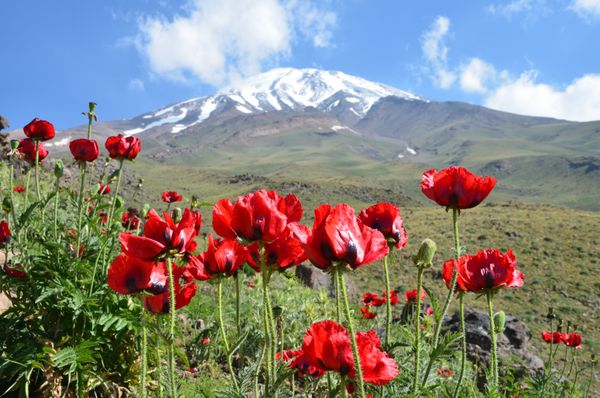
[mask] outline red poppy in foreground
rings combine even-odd
[[[325,371],[334,371],[351,378],[355,378],[355,369],[349,334],[345,328],[333,321],[327,320],[315,323],[309,328],[304,338],[302,350],[310,364]],[[398,375],[398,367],[394,360],[386,353],[380,349],[381,342],[374,331],[364,332],[357,332],[356,337],[363,378],[366,383],[378,385],[386,384]]]
[[[566,340],[565,343],[567,346],[578,349],[581,349],[582,339],[581,335],[578,333],[571,333]]]
[[[199,255],[191,257],[189,262],[188,269],[196,279],[201,281],[211,279],[217,276],[231,276],[246,262],[247,256],[246,248],[236,240],[214,239],[212,234],[208,234],[208,241],[207,250]]]
[[[132,136],[126,137],[121,134],[120,135],[108,137],[105,143],[105,147],[109,153],[109,155],[112,159],[121,160],[134,160],[137,156],[141,149],[141,141],[139,138]]]
[[[175,191],[166,191],[162,193],[162,201],[166,203],[172,203],[181,202],[183,198],[180,194]]]
[[[379,230],[385,237],[387,239],[390,246],[394,246],[398,249],[402,249],[408,241],[406,231],[398,208],[395,206],[389,203],[382,202],[362,210],[359,216],[360,219],[363,223],[371,228]]]
[[[148,213],[148,219],[145,224],[143,236],[138,236],[127,233],[120,233],[119,238],[123,252],[131,256],[147,260],[153,260],[168,256],[170,257],[179,255],[190,254],[197,248],[194,239],[198,232],[201,221],[200,215],[186,208],[179,223],[175,223],[167,213],[163,213],[164,221],[153,208]]]
[[[443,264],[442,275],[449,289],[454,270],[458,273],[456,289],[460,291],[464,291],[477,292],[494,290],[503,287],[522,287],[524,280],[524,276],[520,271],[516,269],[516,259],[511,249],[505,254],[496,249],[488,249],[479,251],[476,255],[466,255],[462,256],[457,260],[450,260]]]
[[[17,151],[21,156],[25,160],[30,163],[35,163],[36,159],[36,144],[34,140],[30,138],[25,138],[20,140],[19,145]],[[38,144],[38,159],[40,163],[48,156],[48,152],[41,141]]]
[[[306,226],[294,222],[288,224],[283,232],[275,241],[264,244],[264,261],[267,267],[273,270],[284,270],[300,264],[306,260],[307,258],[304,248],[310,232]],[[248,246],[248,263],[256,272],[260,272],[260,268],[259,247],[258,242],[255,242]]]
[[[566,343],[568,338],[566,333],[556,332],[555,332],[546,331],[541,334],[543,341],[554,344]]]
[[[184,282],[183,287],[180,281],[185,275],[186,267],[178,267],[173,264],[173,277],[175,281],[175,309],[179,309],[189,304],[191,300],[195,295],[197,290],[197,285],[188,279],[183,279]],[[153,313],[162,314],[168,314],[170,311],[170,299],[169,284],[167,279],[165,292],[154,296],[146,297],[144,301],[144,305],[147,310]]]
[[[154,263],[153,261],[147,261],[137,258],[128,256],[124,254],[120,254],[111,263],[108,270],[108,285],[117,292],[124,295],[140,293],[144,291],[154,295],[166,292],[167,280],[165,262]]]
[[[229,199],[218,200],[213,209],[213,228],[217,234],[228,239],[242,238],[247,241],[254,241],[273,242],[283,233],[289,223],[298,223],[302,216],[302,207],[298,198],[294,195],[281,196],[275,191],[260,190],[238,198],[234,205]]]
[[[0,248],[4,247],[6,243],[10,242],[11,234],[11,233],[8,222],[6,220],[2,220],[1,222],[0,220]]]
[[[315,219],[311,234],[305,247],[308,258],[317,267],[323,269],[331,267],[334,263],[341,262],[347,264],[354,269],[379,260],[386,256],[389,251],[386,239],[381,232],[365,225],[355,216],[354,209],[347,204],[339,204],[332,208],[329,204],[323,204],[315,209]]]
[[[404,296],[407,303],[414,302],[416,302],[417,296],[417,291],[418,290],[414,289],[405,292]],[[423,300],[427,295],[426,291],[425,290],[421,290],[421,300]]]
[[[97,143],[95,140],[81,139],[77,139],[70,142],[69,145],[70,150],[75,160],[85,162],[92,162],[97,159],[99,155],[99,151]]]
[[[475,207],[479,204],[487,197],[494,187],[496,183],[496,178],[488,176],[481,177],[474,174],[464,167],[460,166],[452,166],[438,171],[431,169],[422,174],[422,178],[421,189],[424,195],[438,204],[447,208],[460,209],[467,209]]]
[[[25,192],[25,187],[23,186],[15,186],[14,188],[13,186],[13,191],[19,193],[21,193]]]
[[[26,136],[35,140],[44,141],[49,140],[55,137],[55,129],[53,125],[49,122],[38,118],[34,118],[31,122],[24,127],[23,130]]]
[[[321,377],[325,372],[320,368],[312,365],[302,350],[285,350],[276,354],[276,358],[281,360],[287,363],[289,367],[297,369],[297,375],[302,378],[305,375],[309,375],[315,378]]]

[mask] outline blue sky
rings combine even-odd
[[[0,113],[10,119],[12,128],[19,128],[36,116],[52,121],[60,130],[85,122],[81,114],[90,99],[99,104],[98,112],[102,120],[128,118],[184,99],[211,94],[217,88],[240,78],[278,66],[309,67],[337,70],[394,86],[434,100],[459,100],[517,113],[551,116],[573,120],[600,120],[600,0],[429,1],[423,2],[352,0],[201,0],[154,1],[146,0],[106,0],[101,2],[12,0],[3,2],[0,29],[1,66],[0,73]]]

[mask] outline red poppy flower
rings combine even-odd
[[[181,195],[174,191],[166,191],[162,193],[162,201],[166,203],[170,203],[181,202],[182,200],[182,195]]]
[[[511,249],[505,254],[496,249],[480,250],[476,255],[465,255],[456,260],[450,260],[443,264],[442,275],[449,289],[454,269],[458,272],[456,289],[462,291],[467,291],[476,292],[492,290],[502,287],[519,287],[523,285],[524,275],[516,269],[516,259]]]
[[[389,250],[386,240],[382,233],[365,225],[355,216],[354,209],[346,204],[339,204],[332,208],[329,204],[323,204],[315,209],[315,219],[311,234],[305,247],[308,258],[318,268],[325,269],[332,266],[334,262],[343,262],[355,269],[359,267],[381,259],[387,255]]]
[[[23,193],[25,191],[25,187],[21,186],[15,186],[14,188],[13,186],[13,191],[19,193]]]
[[[111,187],[107,185],[99,184],[99,188],[97,193],[100,195],[105,195],[110,193],[111,191]]]
[[[148,213],[148,219],[145,224],[144,229],[144,236],[137,236],[127,233],[120,233],[119,238],[123,252],[131,256],[148,260],[152,260],[167,256],[190,254],[195,250],[196,246],[194,238],[197,234],[197,229],[198,225],[201,221],[200,216],[186,208],[179,223],[175,223],[167,213],[163,213],[164,221],[152,208]]]
[[[152,261],[147,261],[137,258],[128,256],[124,254],[120,254],[111,263],[108,270],[108,285],[118,293],[127,295],[139,293],[144,291],[153,294],[160,294],[166,292],[167,280],[165,262],[156,263]]]
[[[31,122],[24,127],[23,130],[26,136],[33,139],[43,141],[49,140],[55,137],[55,129],[53,125],[49,122],[38,118],[34,118]]]
[[[568,339],[567,333],[555,332],[546,331],[541,334],[543,341],[554,344],[566,343]]]
[[[271,242],[277,239],[284,231],[288,223],[300,222],[302,214],[302,207],[298,198],[294,195],[288,195],[284,198],[274,191],[260,190],[238,198],[236,203],[232,204],[229,199],[223,199],[217,202],[213,209],[213,228],[217,234],[227,239],[241,238],[247,241],[256,241]]]
[[[232,276],[246,261],[247,255],[246,248],[236,240],[232,240],[220,239],[214,240],[212,234],[209,234],[207,250],[199,255],[191,257],[189,264],[190,271],[195,278],[202,281],[210,279],[220,275],[227,276]]]
[[[29,275],[24,271],[22,269],[22,264],[18,263],[13,266],[12,266],[10,261],[5,264],[4,265],[2,269],[7,275],[16,278],[25,278]]]
[[[70,142],[69,145],[70,150],[75,160],[79,161],[83,161],[92,162],[97,159],[99,155],[99,151],[97,143],[95,140],[81,139],[77,139]]]
[[[565,343],[567,346],[572,347],[577,349],[581,349],[582,339],[581,335],[578,333],[571,333],[566,340]]]
[[[8,222],[6,220],[2,220],[1,222],[0,220],[0,248],[4,247],[6,243],[9,243],[11,238],[11,233]]]
[[[405,292],[404,296],[407,303],[414,302],[416,302],[417,296],[417,291],[418,290],[414,289]],[[427,295],[426,291],[422,289],[421,294],[421,300],[423,300]]]
[[[201,342],[203,346],[204,345],[207,345],[211,343],[211,339],[209,338],[203,338]]]
[[[390,301],[391,305],[396,305],[398,302],[399,301],[397,293],[399,293],[395,290],[392,290],[391,293],[390,297]],[[384,299],[384,301],[387,300],[387,292],[383,291],[382,296]]]
[[[287,363],[289,367],[297,369],[297,373],[300,378],[307,374],[315,378],[319,378],[325,373],[323,369],[313,365],[308,359],[302,350],[285,350],[276,354],[276,358],[281,360]]]
[[[358,332],[356,335],[361,367],[363,375],[363,380],[367,383],[378,385],[383,385],[388,383],[398,375],[398,366],[394,360],[385,352],[381,350],[381,342],[375,331],[371,330],[367,332]]]
[[[105,211],[99,211],[98,214],[100,218],[102,224],[106,224],[107,222],[107,212]]]
[[[141,149],[141,141],[139,138],[132,136],[126,137],[121,134],[120,135],[108,137],[105,143],[105,146],[111,158],[119,160],[134,160],[137,156]]]
[[[283,232],[275,241],[264,244],[264,260],[266,265],[271,269],[282,270],[299,265],[307,259],[304,247],[307,241],[310,232],[306,226],[294,222],[288,224]],[[259,244],[255,242],[248,246],[248,263],[256,272],[260,272]]]
[[[434,201],[438,204],[447,208],[462,209],[467,209],[475,207],[479,204],[487,197],[494,187],[497,180],[493,177],[481,177],[474,174],[464,167],[460,166],[451,166],[440,171],[432,170],[426,171],[422,177],[421,189],[425,196]]]
[[[353,372],[354,363],[350,340],[348,332],[342,325],[330,320],[325,320],[311,325],[304,337],[302,347],[302,351],[306,356],[310,363],[324,370],[336,371],[345,376]]]
[[[446,378],[447,378],[451,377],[454,373],[451,369],[445,368],[443,369],[438,369],[437,374],[438,372],[438,375],[442,376]]]
[[[188,281],[184,278],[184,274],[187,268],[173,265],[173,275],[175,282],[175,306],[177,310],[188,305],[196,293],[197,289],[197,285],[192,281]],[[144,298],[144,305],[147,310],[153,313],[161,314],[168,314],[170,311],[170,296],[168,280],[166,290],[164,293]],[[180,281],[182,277],[185,283],[182,285]]]
[[[368,292],[363,295],[363,297],[362,301],[365,306],[373,306],[378,307],[384,304],[385,304],[385,298],[379,298],[377,294]]]
[[[124,228],[131,231],[132,230],[137,230],[138,227],[140,222],[140,218],[138,217],[138,213],[137,209],[131,208],[130,208],[125,212],[124,212],[121,219],[121,223]]]
[[[426,311],[426,315],[430,315],[428,316],[434,315],[434,311],[432,307],[427,307]]]
[[[36,159],[36,144],[34,140],[30,138],[25,138],[20,140],[19,145],[17,151],[21,156],[25,160],[30,163],[35,163]],[[48,152],[41,141],[38,144],[38,152],[39,162],[41,162],[48,156]]]
[[[405,228],[399,211],[397,207],[389,203],[382,202],[362,210],[359,216],[360,219],[363,223],[371,228],[379,230],[385,237],[388,241],[389,245],[401,249],[405,246],[408,240]]]
[[[365,319],[372,319],[376,317],[377,315],[377,313],[375,312],[371,312],[369,306],[359,308],[362,315]]]

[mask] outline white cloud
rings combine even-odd
[[[170,19],[160,18],[147,18],[140,25],[141,36],[138,41],[138,47],[147,58],[153,73],[176,80],[189,81],[191,77],[216,86],[222,85],[237,78],[258,73],[264,68],[276,64],[279,59],[289,56],[295,35],[310,39],[317,48],[330,45],[333,29],[336,23],[336,14],[319,8],[311,2],[295,0],[190,0],[183,13]]]
[[[508,76],[508,72],[504,70],[500,72],[497,71],[494,66],[479,58],[470,58],[469,62],[461,66],[460,71],[460,87],[464,92],[483,93],[487,92],[490,84],[494,84],[499,79],[506,79]]]
[[[455,73],[447,68],[447,62],[448,48],[445,44],[444,39],[448,32],[450,27],[450,21],[447,17],[439,16],[430,27],[422,36],[422,50],[425,57],[429,64],[429,67],[432,73],[431,78],[435,85],[441,88],[450,88],[456,79]]]
[[[526,11],[532,11],[534,1],[530,0],[515,0],[509,3],[501,4],[493,4],[488,6],[487,9],[491,14],[497,14],[502,15],[506,17],[511,17],[512,15],[520,13]]]
[[[134,78],[129,81],[128,86],[129,90],[136,91],[144,91],[145,87],[144,83],[141,79],[137,78]]]
[[[577,121],[583,121],[600,120],[600,74],[588,74],[574,80],[564,88],[556,88],[550,85],[536,82],[538,72],[530,71],[520,75],[517,79],[502,84],[493,90],[485,100],[484,105],[491,108],[514,113],[537,116],[544,116]]]
[[[600,0],[573,0],[570,6],[571,10],[572,9],[582,16],[586,18],[592,17],[595,18],[600,18]]]

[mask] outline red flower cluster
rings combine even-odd
[[[443,369],[438,369],[437,373],[441,376],[447,378],[451,377],[454,373],[451,369],[445,368]]]
[[[385,297],[381,298],[376,294],[374,293],[368,292],[363,295],[363,300],[362,298],[363,305],[367,306],[371,306],[378,307],[384,304],[385,304],[386,300]]]
[[[220,276],[231,276],[235,274],[240,266],[241,266],[247,261],[247,249],[236,240],[214,239],[211,233],[208,236],[208,246],[206,251],[197,256],[191,256],[189,265],[190,271],[195,278],[201,281],[211,279]]]
[[[368,292],[363,295],[362,302],[364,306],[360,310],[363,317],[367,319],[371,319],[376,317],[378,313],[370,311],[370,307],[379,307],[386,303],[387,299],[387,292],[384,291],[380,297],[374,293]],[[397,305],[398,301],[397,291],[392,290],[390,296],[390,305]]]
[[[123,227],[127,230],[131,231],[133,230],[137,230],[140,222],[140,218],[138,216],[138,210],[133,208],[129,208],[126,212],[124,212],[121,219],[121,223]]]
[[[416,302],[417,296],[417,289],[413,289],[405,292],[404,297],[407,303]],[[427,295],[426,291],[422,289],[420,297],[422,301]]]
[[[569,335],[566,333],[556,331],[554,332],[546,331],[541,333],[542,340],[546,342],[546,343],[557,344],[563,343],[568,346],[577,349],[581,349],[582,338],[579,333],[572,333]]]
[[[516,259],[511,249],[505,254],[496,249],[480,250],[476,255],[465,255],[456,260],[450,260],[443,264],[442,275],[449,289],[453,273],[455,269],[458,274],[456,289],[460,291],[480,292],[494,290],[503,287],[519,287],[523,285],[524,276],[520,271],[516,269]]]
[[[13,191],[19,193],[21,193],[25,192],[25,187],[23,186],[15,186],[14,188],[13,186]]]
[[[175,191],[167,191],[162,193],[162,201],[166,203],[170,203],[181,202],[183,198],[182,199],[182,195],[179,194]]]
[[[339,204],[333,208],[327,204],[323,204],[315,209],[315,219],[311,234],[305,246],[306,253],[311,262],[319,268],[326,269],[339,262],[344,263],[355,269],[364,265],[380,260],[388,254],[389,250],[386,239],[381,232],[366,225],[356,216],[353,208],[346,204]]]
[[[328,371],[335,371],[346,377],[356,378],[354,360],[352,352],[349,333],[344,327],[333,321],[327,320],[315,323],[310,327],[305,335],[301,350],[292,352],[293,356],[287,352],[288,358],[293,357],[293,361],[287,361],[290,365],[305,373],[319,376]],[[398,367],[394,360],[381,350],[381,343],[374,331],[364,332],[357,332],[356,337],[363,376],[365,382],[376,385],[382,385],[386,384],[398,375]]]
[[[105,147],[109,153],[109,155],[112,159],[121,160],[134,160],[137,156],[141,149],[141,142],[139,138],[133,136],[127,137],[121,134],[120,135],[108,137],[105,143]]]
[[[467,209],[475,207],[483,201],[489,194],[497,183],[494,177],[481,177],[474,174],[464,167],[460,166],[451,166],[447,168],[439,171],[433,170],[426,171],[422,177],[421,189],[424,195],[438,204],[447,208],[460,209]]]
[[[19,145],[17,151],[23,159],[30,163],[35,163],[36,159],[36,141],[31,138],[25,138],[20,140]],[[44,146],[42,142],[38,142],[38,154],[39,162],[42,162],[48,155],[48,151]]]
[[[46,141],[51,139],[55,137],[55,129],[53,125],[49,122],[38,118],[34,118],[31,122],[24,127],[23,130],[26,136],[34,140],[42,141]]]
[[[111,191],[111,187],[107,185],[101,184],[99,184],[99,188],[97,192],[100,195],[105,195],[110,193]]]

